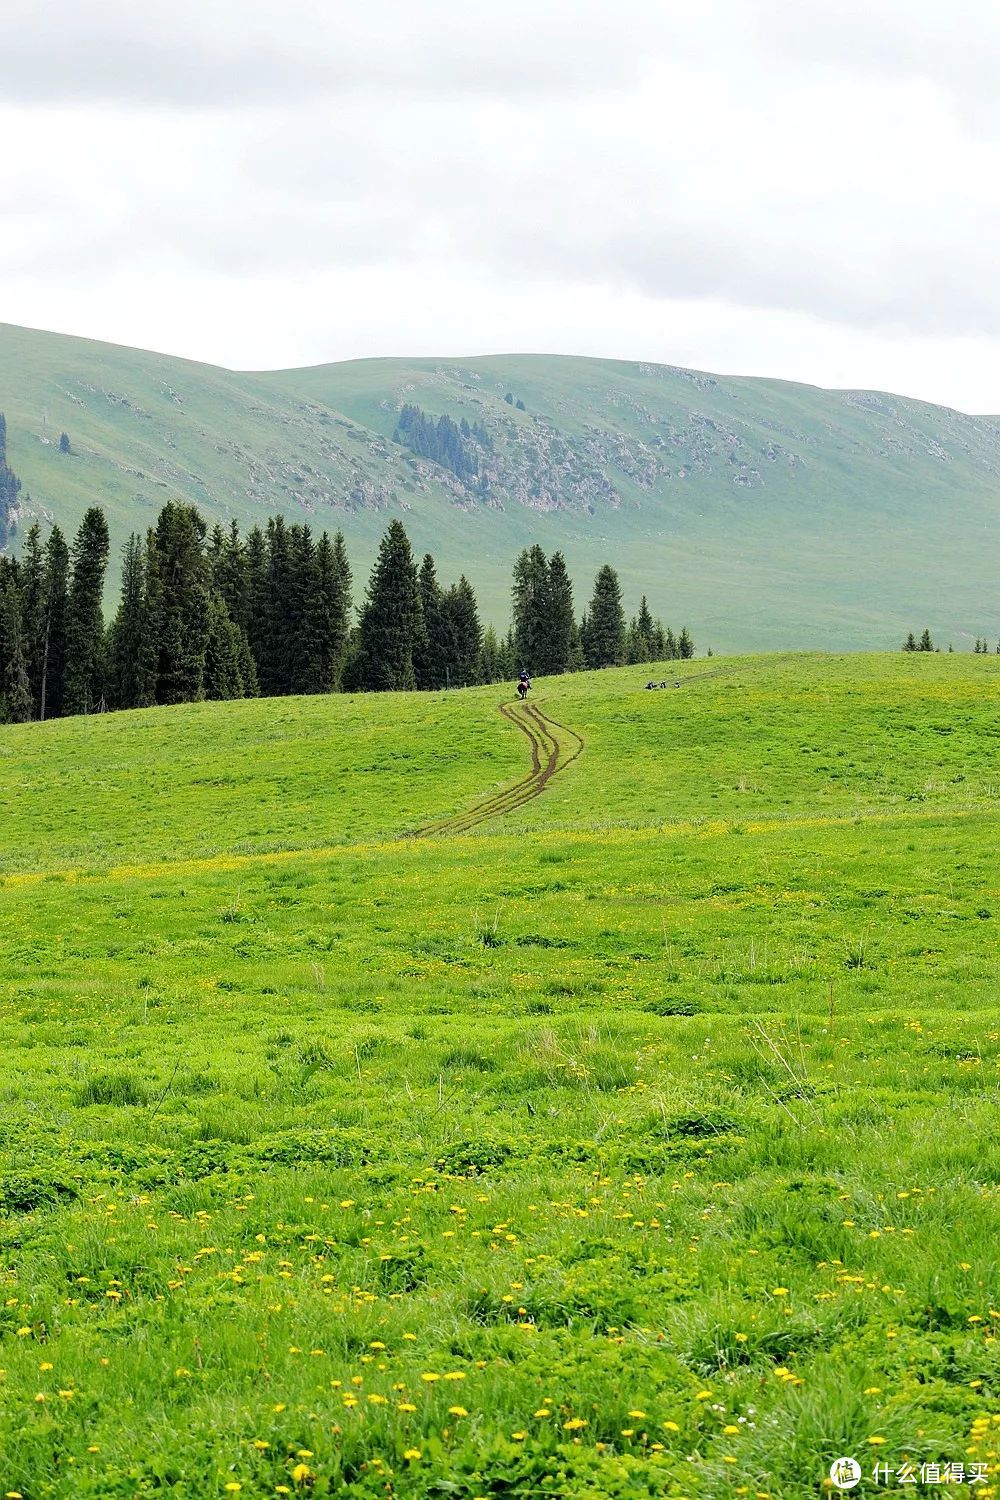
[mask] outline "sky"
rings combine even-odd
[[[971,411],[1000,411],[1000,6],[984,0],[646,0],[364,0],[98,0],[2,0],[0,138],[5,143],[0,256],[0,320],[130,344],[241,368],[271,368],[377,355],[447,355],[523,351],[598,355],[905,393]]]

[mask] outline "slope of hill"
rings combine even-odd
[[[1000,502],[1000,422],[885,394],[832,391],[769,380],[729,378],[646,364],[551,356],[366,361],[271,373],[238,373],[144,352],[5,326],[0,329],[0,410],[7,412],[9,464],[22,480],[25,511],[73,524],[88,502],[105,503],[117,538],[146,525],[168,496],[194,500],[213,518],[260,519],[275,510],[345,531],[361,574],[390,515],[402,514],[418,549],[433,549],[446,574],[470,573],[489,616],[505,619],[511,558],[527,542],[565,550],[583,603],[598,562],[611,557],[620,567],[632,608],[643,591],[666,620],[691,623],[702,646],[895,645],[901,632],[923,623],[958,646],[1000,631],[1000,598],[995,593]],[[405,405],[482,430],[487,441],[467,440],[462,473],[393,441]],[[58,448],[64,430],[72,452]]]
[[[528,772],[528,749],[486,688],[459,693],[184,706],[0,730],[6,787],[0,897],[0,1364],[0,1491],[63,1500],[138,1494],[531,1497],[767,1496],[788,1500],[819,1492],[837,1456],[893,1465],[995,1462],[998,1183],[996,971],[998,658],[793,656],[678,664],[679,690],[649,693],[637,668],[543,683],[536,702],[585,746],[531,804],[463,836],[401,837],[430,815],[456,811]]]

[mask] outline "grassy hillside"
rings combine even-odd
[[[527,742],[484,688],[440,698],[306,700],[183,708],[3,731],[5,866],[0,886],[0,1487],[39,1500],[155,1493],[518,1496],[800,1496],[817,1492],[832,1460],[993,1463],[1000,1412],[995,1263],[1000,1166],[995,1127],[1000,1041],[996,1020],[997,658],[766,657],[680,665],[681,688],[645,692],[645,671],[627,670],[541,684],[540,772],[556,769],[541,795],[461,836],[397,837],[488,798],[504,780],[532,789]]]
[[[506,619],[510,561],[526,541],[565,549],[583,596],[601,559],[619,563],[633,608],[641,591],[674,625],[689,621],[701,643],[719,648],[892,645],[914,624],[967,647],[977,634],[1000,635],[1000,608],[995,589],[1000,481],[1000,423],[892,396],[718,376],[654,365],[551,356],[365,361],[266,374],[236,373],[157,355],[2,325],[0,329],[0,407],[8,417],[10,462],[33,499],[28,512],[74,524],[86,504],[98,499],[108,507],[119,542],[129,529],[146,525],[167,496],[193,499],[214,518],[260,519],[275,510],[345,531],[363,573],[389,517],[402,514],[419,550],[433,549],[447,574],[472,573],[489,616]],[[391,441],[402,404],[486,426],[493,447],[481,457],[484,485],[475,488]],[[73,453],[59,453],[60,432],[69,433]]]

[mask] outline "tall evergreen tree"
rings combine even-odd
[[[616,571],[609,565],[604,565],[599,571],[595,580],[594,594],[589,607],[587,628],[583,644],[588,667],[597,668],[622,664],[625,660],[626,642],[626,628],[619,581]]]
[[[350,603],[351,575],[343,535],[338,532],[332,542],[325,531],[317,542],[315,554],[316,591],[313,603],[314,624],[318,645],[319,670],[316,691],[327,693],[339,689],[343,670],[350,623]]]
[[[106,518],[101,508],[93,507],[85,513],[72,547],[72,572],[67,604],[65,688],[64,711],[71,714],[94,712],[101,707],[104,697],[104,627],[102,600],[109,549],[109,533]]]
[[[464,574],[457,584],[448,590],[443,602],[443,612],[447,625],[448,651],[446,680],[453,686],[473,686],[478,679],[482,638],[482,631],[475,594]]]
[[[264,660],[267,651],[269,618],[268,591],[267,544],[260,528],[255,526],[248,533],[245,546],[246,586],[246,612],[245,629],[262,690],[265,675]]]
[[[119,607],[109,633],[108,656],[109,694],[113,708],[128,709],[144,706],[152,702],[154,687],[149,669],[150,651],[147,637],[149,628],[146,593],[146,551],[141,538],[133,532],[123,550],[122,583]]]
[[[45,559],[39,524],[35,522],[30,528],[26,538],[21,563],[22,612],[24,647],[32,704],[32,717],[40,718],[41,692],[44,652],[46,579]]]
[[[257,662],[261,690],[266,697],[291,692],[293,676],[291,620],[288,611],[291,564],[289,533],[282,516],[269,518],[266,536],[267,558],[264,633],[262,654]]]
[[[208,624],[203,673],[203,690],[205,698],[212,701],[225,701],[240,698],[247,694],[243,670],[243,649],[245,638],[239,626],[232,621],[221,594],[213,591],[208,602]]]
[[[414,653],[414,669],[417,688],[424,690],[446,686],[451,650],[450,623],[445,607],[445,596],[437,578],[434,557],[428,552],[422,560],[418,575],[418,586],[423,624]]]
[[[147,629],[154,659],[153,694],[155,703],[170,704],[195,701],[203,697],[203,676],[209,629],[210,569],[205,550],[206,523],[194,506],[170,502],[162,509],[147,545]]]
[[[401,523],[394,519],[383,537],[372,573],[359,626],[359,685],[369,690],[412,690],[416,686],[413,659],[423,623],[416,569],[408,537]]]
[[[31,718],[32,704],[24,635],[23,606],[19,568],[11,559],[0,557],[0,723],[21,723]]]
[[[288,567],[286,588],[282,607],[287,629],[289,660],[286,688],[288,692],[313,694],[323,691],[325,676],[325,657],[323,607],[315,546],[309,526],[293,525],[288,532]]]
[[[493,625],[488,625],[483,633],[478,672],[479,681],[485,684],[493,684],[503,680],[501,645]]]
[[[568,668],[575,622],[572,582],[562,552],[555,552],[549,561],[547,585],[544,602],[543,618],[541,624],[540,662],[535,669],[542,674],[564,673]]]
[[[678,655],[680,659],[692,659],[695,654],[695,649],[693,641],[686,625],[682,629],[677,645]]]
[[[917,649],[922,652],[932,652],[934,649],[932,639],[929,630],[925,628],[921,636]]]
[[[520,552],[514,566],[512,596],[512,627],[514,651],[518,659],[517,666],[536,673],[539,669],[535,664],[544,654],[550,569],[541,546],[535,545]]]
[[[44,613],[39,644],[39,691],[38,718],[56,717],[63,713],[67,648],[67,628],[70,558],[69,550],[62,532],[58,526],[53,526],[45,547],[44,562]]]

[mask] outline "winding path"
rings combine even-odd
[[[539,796],[553,776],[565,770],[582,752],[584,745],[579,735],[548,716],[537,705],[517,701],[500,705],[499,712],[528,738],[531,748],[531,770],[527,776],[458,814],[428,824],[414,831],[413,837],[445,836],[464,833],[495,816],[512,812]]]

